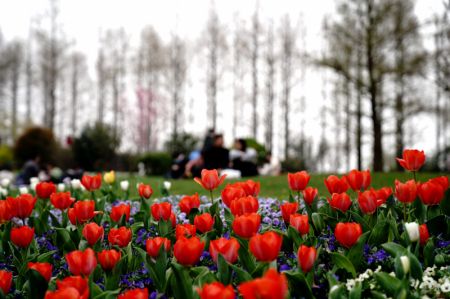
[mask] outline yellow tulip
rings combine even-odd
[[[108,171],[110,172],[106,172],[103,177],[104,181],[108,184],[113,184],[115,181],[115,172],[113,171]]]

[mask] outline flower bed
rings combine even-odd
[[[293,193],[287,201],[259,196],[260,184],[251,180],[226,185],[220,195],[214,192],[224,179],[214,170],[204,170],[196,182],[211,193],[210,197],[168,195],[151,201],[152,187],[142,184],[137,185],[139,198],[129,198],[127,182],[117,183],[113,172],[93,176],[85,175],[81,182],[74,181],[63,190],[50,183],[41,182],[17,196],[11,188],[0,190],[6,199],[0,200],[0,233],[2,237],[0,254],[0,298],[198,298],[313,298],[338,298],[397,297],[401,298],[440,297],[446,298],[450,295],[449,240],[450,191],[448,177],[437,177],[425,182],[416,182],[415,175],[426,159],[422,151],[406,150],[399,163],[411,173],[411,181],[394,183],[394,191],[389,187],[377,189],[370,188],[371,172],[353,170],[341,177],[331,175],[325,181],[329,194],[317,194],[317,189],[308,186],[310,175],[304,171],[287,175],[287,186]]]

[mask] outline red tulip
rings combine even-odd
[[[308,187],[304,190],[303,191],[303,196],[305,203],[311,206],[314,200],[317,196],[318,192],[318,188]]]
[[[204,249],[205,243],[201,241],[198,237],[195,236],[190,238],[179,238],[176,242],[174,246],[174,255],[178,263],[185,266],[192,266],[197,264]]]
[[[426,224],[423,224],[419,226],[419,228],[420,242],[419,240],[420,245],[425,245],[430,237],[428,229]]]
[[[112,270],[120,260],[121,258],[121,252],[113,249],[109,250],[103,250],[97,254],[98,263],[100,264],[103,270],[108,271]]]
[[[309,182],[310,178],[310,175],[305,171],[299,171],[301,172],[292,173],[288,173],[288,178],[289,188],[293,191],[299,192],[304,190]]]
[[[432,181],[429,181],[418,185],[417,190],[417,194],[424,205],[437,205],[441,202],[445,195],[445,191],[440,184],[436,183]]]
[[[360,171],[355,169],[350,171],[348,175],[346,177],[348,183],[352,189],[353,191],[357,191],[366,190],[369,186],[371,182],[371,177],[370,170],[362,171]]]
[[[358,223],[352,223],[348,222],[350,223],[338,223],[335,228],[335,237],[338,242],[343,246],[347,248],[351,247],[357,242],[359,238],[362,234],[362,229],[360,224]]]
[[[49,282],[52,276],[52,265],[49,263],[42,263],[38,262],[34,263],[33,262],[29,262],[28,265],[28,269],[32,269],[36,271],[48,282]]]
[[[169,218],[169,219],[171,222],[172,229],[174,227],[175,227],[177,222],[175,214],[172,212]]]
[[[373,191],[369,190],[366,191],[358,193],[358,200],[359,206],[361,210],[364,214],[368,214],[370,215],[376,212],[377,206],[378,208],[377,201],[377,193]]]
[[[282,243],[282,237],[278,234],[269,230],[268,232],[262,234],[258,234],[254,236],[250,239],[249,246],[250,252],[255,256],[258,261],[269,262],[275,260],[278,256]]]
[[[71,193],[69,192],[59,192],[57,193],[52,193],[50,196],[50,201],[55,208],[60,210],[64,210],[70,207],[75,201],[75,199],[71,197]]]
[[[95,206],[95,201],[93,200],[85,200],[83,201],[77,201],[73,206],[73,208],[68,209],[68,215],[70,220],[72,224],[76,225],[78,222],[78,224],[82,224],[89,221],[96,215]]]
[[[12,273],[8,271],[2,270],[0,270],[0,288],[3,292],[4,295],[8,294],[11,287],[12,281]]]
[[[259,278],[249,281],[243,283],[238,286],[238,289],[244,299],[285,299],[288,293],[288,285],[287,280],[284,274],[280,274],[274,269],[272,268],[267,271],[263,277]]]
[[[299,264],[303,272],[307,273],[311,270],[317,258],[317,252],[315,248],[314,247],[310,247],[303,245],[301,245],[298,250],[298,251],[297,255]]]
[[[122,248],[127,246],[130,242],[132,237],[132,232],[129,228],[122,226],[122,227],[115,229],[117,228],[111,228],[109,233],[108,236],[108,240],[111,245],[116,245]]]
[[[339,179],[338,177],[334,175],[330,175],[324,181],[327,188],[330,194],[337,193],[343,193],[347,191],[349,187],[347,180],[345,176]]]
[[[414,202],[417,196],[417,185],[415,181],[414,180],[410,180],[405,183],[403,183],[397,180],[395,180],[395,195],[400,202],[405,203],[410,203]]]
[[[425,161],[425,155],[424,151],[414,150],[410,149],[406,149],[403,151],[403,155],[402,159],[398,158],[396,158],[398,162],[405,170],[412,171],[418,171],[423,165]]]
[[[169,251],[171,246],[171,242],[169,239],[161,237],[156,237],[154,238],[148,238],[146,241],[146,249],[147,253],[150,257],[155,258],[159,256],[159,254],[161,246],[164,246],[164,251]]]
[[[344,213],[348,210],[352,203],[352,202],[348,194],[344,193],[333,193],[332,196],[331,200],[329,199],[328,201],[331,207],[336,210],[339,210]]]
[[[23,248],[25,248],[29,246],[33,240],[34,236],[34,229],[24,225],[24,226],[19,227],[15,227],[11,229],[10,238],[12,243],[18,247]]]
[[[166,221],[170,219],[172,212],[172,208],[171,204],[167,202],[162,202],[164,203],[156,203],[152,204],[151,208],[151,212],[154,219],[154,220],[158,221],[162,220]]]
[[[188,215],[193,208],[194,208],[198,209],[200,205],[200,201],[199,198],[198,193],[193,194],[195,195],[189,196],[185,196],[180,200],[179,205],[180,210]]]
[[[93,272],[97,265],[97,260],[94,252],[91,248],[87,248],[87,249],[83,251],[80,250],[76,250],[66,254],[66,261],[68,265],[69,271],[74,275],[78,275],[89,276]]]
[[[80,295],[79,299],[88,299],[89,297],[89,287],[88,282],[89,284],[88,278],[84,278],[80,276],[71,276],[67,277],[62,280],[57,280],[56,284],[58,289],[74,288],[78,291]]]
[[[81,183],[87,191],[94,191],[100,188],[102,183],[102,177],[100,173],[97,173],[99,174],[93,176],[87,175],[83,175],[82,178]]]
[[[97,242],[103,238],[104,232],[104,227],[100,226],[94,222],[93,222],[86,224],[83,228],[82,233],[84,237],[87,241],[90,246],[94,246]]]
[[[148,299],[149,297],[148,289],[146,288],[142,288],[144,289],[135,289],[127,291],[121,294],[116,298],[118,299]]]
[[[251,214],[245,214],[240,216],[236,216],[232,224],[232,228],[235,234],[243,238],[247,239],[253,236],[258,232],[260,225],[261,220],[261,216],[259,214],[253,213]]]
[[[142,198],[149,199],[153,193],[153,191],[150,185],[145,185],[147,184],[140,183],[138,186],[138,192],[140,197]]]
[[[248,197],[243,197],[232,201],[230,207],[231,211],[234,216],[238,216],[249,213],[255,213],[258,211],[259,205],[258,200],[255,198],[251,196],[246,196]]]
[[[68,287],[66,288],[60,289],[53,291],[47,291],[44,299],[82,299],[85,297],[82,297],[78,290],[72,287]]]
[[[222,283],[218,282],[213,282],[209,284],[208,283],[204,284],[202,288],[198,288],[197,291],[200,297],[200,299],[233,299],[236,297],[232,286],[231,285],[225,286]]]
[[[221,194],[222,201],[224,202],[227,207],[231,207],[231,202],[239,198],[247,196],[245,191],[240,184],[228,184],[223,190]]]
[[[35,189],[36,191],[37,196],[42,199],[49,199],[51,195],[52,194],[56,192],[56,187],[54,183],[50,182],[41,182],[37,184]]]
[[[282,217],[285,223],[289,223],[290,217],[291,215],[296,213],[298,209],[298,203],[291,203],[287,202],[280,206]]]
[[[428,182],[432,182],[441,185],[445,192],[449,187],[449,180],[447,176],[439,176],[441,177],[436,177],[429,180]]]
[[[226,176],[227,175],[222,175],[220,178],[216,169],[212,170],[203,169],[201,173],[201,178],[194,178],[195,182],[196,182],[201,185],[204,189],[211,191],[215,189],[220,185],[222,184]]]
[[[289,220],[290,226],[291,226],[297,230],[300,234],[300,235],[304,235],[309,233],[309,228],[308,215],[296,214],[292,214],[290,217],[290,222]]]
[[[213,217],[208,213],[206,213],[199,215],[195,216],[194,220],[194,224],[197,229],[198,230],[202,233],[205,233],[212,230],[213,229],[214,221]]]
[[[12,219],[11,209],[7,201],[5,200],[0,200],[0,225],[6,222],[10,221],[11,217]]]
[[[36,202],[36,198],[29,194],[23,194],[16,197],[17,198],[9,197],[6,200],[10,208],[11,213],[13,217],[17,217],[23,219],[30,217],[31,214],[34,208]]]
[[[388,198],[392,195],[392,189],[389,187],[383,187],[383,188],[376,190],[372,188],[370,190],[373,192],[375,192],[377,201],[377,207],[379,207],[386,202]]]
[[[218,261],[218,255],[221,254],[226,261],[233,264],[237,261],[238,257],[238,251],[240,247],[239,243],[236,239],[232,238],[228,239],[222,237],[216,240],[213,240],[210,242],[209,251],[214,262],[217,263]]]
[[[130,217],[130,205],[128,204],[122,203],[113,207],[112,207],[110,215],[111,220],[112,220],[115,222],[119,222],[123,215],[124,217],[125,215],[125,221],[128,221]]]
[[[250,196],[257,197],[260,191],[260,182],[256,182],[252,180],[246,180],[248,181],[238,183],[245,192],[246,194],[246,196]]]
[[[176,226],[175,234],[176,236],[177,241],[179,238],[186,237],[190,238],[191,237],[196,236],[196,227],[195,225],[187,224],[180,224]]]

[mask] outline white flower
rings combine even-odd
[[[409,222],[411,223],[405,223],[405,227],[408,234],[409,238],[411,242],[415,242],[419,240],[420,236],[418,223],[414,222]]]
[[[405,256],[401,256],[400,259],[403,270],[406,275],[409,272],[410,268],[410,262],[409,257]]]
[[[123,191],[127,191],[129,188],[129,182],[126,180],[120,182],[120,186]]]
[[[9,195],[8,194],[8,190],[4,188],[0,187],[0,195],[5,196]]]
[[[28,188],[25,186],[23,186],[19,188],[19,190],[20,194],[24,194],[28,193]]]
[[[80,189],[81,187],[81,183],[79,179],[72,179],[71,181],[71,185],[73,189]]]
[[[164,181],[163,186],[164,184],[164,188],[167,190],[170,190],[171,188],[171,182],[167,181]]]
[[[447,293],[450,292],[450,281],[448,277],[447,277],[444,282],[440,287],[440,288],[443,293]]]
[[[330,290],[330,294],[334,292],[339,289],[339,285],[335,285],[333,286],[332,286]]]
[[[356,283],[357,282],[353,279],[348,279],[346,283],[346,287],[348,291],[349,291],[354,288],[354,287]],[[331,289],[330,292],[331,294]]]
[[[8,178],[3,178],[1,181],[1,186],[5,188],[9,186],[11,182],[12,181]]]
[[[61,192],[65,191],[65,184],[63,183],[59,183],[58,186],[58,191]]]

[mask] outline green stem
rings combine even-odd
[[[213,204],[213,193],[211,189],[210,191],[210,196],[211,204]]]
[[[402,204],[404,205],[403,211],[404,215],[404,221],[406,224],[407,219],[406,208],[406,203]]]
[[[413,171],[413,173],[414,181],[417,182],[416,175],[416,171]]]

